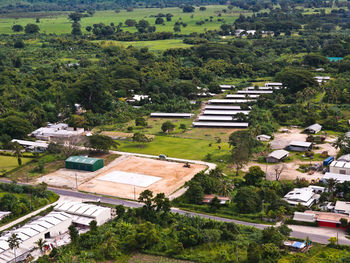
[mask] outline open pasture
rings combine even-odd
[[[173,32],[174,23],[178,21],[188,24],[186,27],[181,27],[181,34],[189,34],[195,32],[204,32],[208,30],[212,30],[219,29],[224,20],[227,23],[233,23],[240,13],[248,15],[248,12],[235,7],[225,13],[220,12],[227,7],[223,5],[206,6],[206,11],[200,11],[198,6],[194,13],[183,13],[182,9],[176,7],[170,8],[147,8],[135,9],[131,12],[127,12],[126,10],[122,10],[118,13],[112,10],[108,11],[98,11],[91,17],[82,18],[81,23],[83,33],[87,33],[86,26],[101,23],[108,24],[113,23],[116,25],[123,22],[123,31],[136,32],[136,27],[127,27],[124,23],[126,19],[133,19],[137,21],[144,19],[148,21],[151,25],[155,25],[155,15],[161,13],[165,14],[169,13],[173,14],[172,21],[165,21],[163,25],[156,25],[156,32]],[[38,13],[33,13],[31,18],[28,13],[20,14],[13,14],[9,17],[4,17],[0,18],[0,34],[9,34],[13,33],[11,27],[15,24],[19,24],[24,26],[29,23],[35,23],[38,16],[41,19],[39,25],[41,32],[49,34],[65,34],[71,32],[71,21],[68,20],[68,14],[71,12],[45,12],[47,13],[40,12]],[[204,21],[204,25],[196,25],[200,21]],[[211,16],[213,17],[212,22],[209,21]],[[219,17],[219,12],[222,15]],[[218,22],[218,19],[223,20]]]

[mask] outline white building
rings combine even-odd
[[[350,216],[350,202],[341,201],[337,201],[334,208],[334,212],[337,213],[346,214]]]
[[[345,174],[340,174],[327,172],[326,174],[325,172],[325,174],[321,180],[321,181],[326,182],[328,181],[326,180],[333,179],[339,183],[344,183],[342,182],[350,181],[350,176]]]
[[[319,132],[320,130],[321,132],[322,126],[316,123],[315,124],[311,125],[306,128],[305,127],[305,132],[308,133],[315,134]]]
[[[276,163],[283,160],[288,157],[289,153],[288,151],[282,150],[276,150],[272,152],[266,157],[266,161],[269,163]]]
[[[329,169],[330,169],[329,172],[332,173],[336,174],[349,175],[350,177],[350,163],[348,162],[338,161],[334,161],[330,164]]]
[[[26,151],[33,152],[42,152],[46,151],[48,147],[48,143],[44,141],[38,141],[32,142],[34,141],[30,141],[14,139],[10,142],[16,142],[21,145],[21,146],[25,148]]]
[[[194,114],[190,113],[152,113],[151,112],[150,117],[167,118],[190,118],[194,116]]]
[[[59,236],[67,231],[72,222],[72,216],[68,214],[60,212],[51,212],[45,216],[29,223],[15,230],[11,231],[0,237],[0,263],[11,262],[13,261],[15,257],[13,251],[9,247],[8,240],[10,236],[14,233],[21,239],[19,247],[17,251],[16,255],[18,259],[23,259],[32,249],[36,247],[35,242],[41,239],[49,238]]]
[[[328,76],[318,76],[314,77],[314,78],[320,85],[324,83],[325,83],[330,80],[330,77]]]
[[[348,162],[350,162],[350,154],[345,154],[347,155],[343,155],[338,158],[337,161]]]
[[[299,203],[304,206],[306,207],[310,207],[311,206],[318,201],[320,197],[319,193],[325,192],[324,191],[324,187],[313,186],[309,186],[309,187],[300,188],[296,188],[291,191],[284,196],[284,200],[285,200],[291,205],[295,206],[299,204]]]
[[[281,88],[283,87],[283,83],[279,82],[267,82],[269,83],[265,83],[265,87],[270,87],[274,88],[278,89],[276,88]]]
[[[68,124],[62,123],[58,123],[60,124],[48,124],[47,127],[42,127],[32,132],[30,135],[34,137],[39,140],[43,140],[47,141],[54,140],[67,140],[72,138],[75,137],[83,135],[84,131],[84,128],[79,128],[75,129],[71,127],[68,127]]]
[[[98,226],[102,225],[111,219],[115,216],[115,211],[111,208],[99,206],[91,204],[82,203],[76,202],[67,202],[65,203],[61,203],[55,206],[54,209],[55,211],[64,212],[72,216],[73,223],[79,226],[89,226],[90,222],[94,220],[96,221]]]
[[[256,136],[256,139],[260,141],[270,141],[271,140],[271,136],[263,134]]]

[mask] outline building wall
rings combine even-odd
[[[32,248],[36,246],[34,243],[40,239],[40,238],[45,239],[45,235],[48,231],[49,232],[51,237],[54,237],[64,233],[68,231],[68,227],[70,226],[72,222],[72,218],[68,218],[68,219],[39,234],[28,239],[21,243],[20,247]]]
[[[348,168],[342,168],[330,166],[330,173],[343,174],[350,175],[350,169]]]
[[[326,222],[318,221],[319,228],[320,227],[329,227],[336,228],[337,226],[337,224],[335,223]]]
[[[96,221],[98,226],[99,226],[105,223],[111,219],[112,218],[111,215],[111,209],[105,210],[105,211],[101,213],[97,216],[95,217],[95,221]]]
[[[266,161],[269,163],[276,163],[280,161],[275,158],[271,157],[266,157]]]
[[[287,147],[290,149],[288,150],[300,152],[308,151],[309,149],[305,147],[291,146]]]

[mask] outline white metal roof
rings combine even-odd
[[[210,110],[208,109],[217,110],[239,110],[242,108],[239,106],[234,106],[218,105],[206,105],[205,107],[206,111],[207,109]]]
[[[287,200],[294,201],[307,202],[313,197],[314,193],[312,189],[307,187],[303,187],[305,188],[295,188],[291,191],[287,193],[284,197]]]
[[[304,147],[309,147],[313,144],[310,142],[296,141],[292,141],[288,144],[291,146]]]
[[[150,116],[153,117],[191,117],[195,114],[189,113],[151,113]]]
[[[246,98],[257,98],[261,95],[253,94],[229,94],[225,96],[227,97],[226,98],[230,99],[231,97],[231,99],[234,98],[239,98],[237,99],[241,98],[243,99]]]
[[[241,128],[245,128],[250,124],[242,122],[241,123],[235,122],[237,123],[223,122],[193,122],[193,126],[202,127],[230,127],[235,128],[233,127]]]
[[[30,141],[14,139],[10,142],[16,142],[20,144],[20,145],[29,146],[38,147],[47,148],[48,146],[49,145],[45,142],[41,141],[37,141],[33,142],[34,141]]]
[[[266,85],[264,86],[281,86],[284,84],[280,82],[269,82],[264,84]]]
[[[346,212],[350,212],[350,202],[342,201],[337,201],[334,208],[336,209],[334,210],[341,210]]]
[[[198,120],[201,121],[232,121],[233,119],[233,117],[231,116],[221,116],[213,115],[209,116],[203,115],[201,116],[199,116]]]
[[[341,161],[334,161],[329,165],[332,167],[342,168],[346,168],[350,169],[350,164],[349,162]]]
[[[315,123],[316,124],[311,125],[304,129],[307,130],[312,130],[316,132],[320,131],[322,128],[323,127],[319,124]]]
[[[110,213],[110,208],[98,206],[96,205],[83,203],[75,202],[67,202],[69,203],[65,203],[57,204],[54,209],[54,210],[59,211],[64,211],[64,212],[79,216],[82,216],[95,218],[101,213]]]
[[[239,94],[272,94],[273,92],[273,90],[240,90],[236,92]]]
[[[257,100],[247,99],[213,99],[208,101],[209,103],[218,104],[239,104],[253,102]]]
[[[271,157],[279,160],[283,158],[284,157],[289,154],[289,152],[284,150],[277,150],[272,152],[267,156],[270,157]]]
[[[342,183],[346,181],[350,181],[350,175],[342,174],[330,173],[328,172],[323,176],[322,180],[324,180],[333,179],[340,183]]]
[[[232,85],[222,84],[224,85],[220,85],[218,86],[222,89],[230,89],[235,87],[236,86]]]
[[[244,115],[248,115],[250,111],[248,110],[239,110],[235,111],[223,110],[206,110],[202,113],[205,115],[235,115],[239,113],[243,113]]]

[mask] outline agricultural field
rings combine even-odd
[[[126,19],[133,19],[137,21],[143,19],[149,21],[151,25],[155,25],[155,17],[150,17],[156,15],[159,13],[169,13],[173,14],[172,21],[168,22],[165,21],[164,25],[156,25],[156,32],[173,32],[174,22],[179,21],[187,24],[187,27],[181,27],[181,34],[190,34],[194,32],[200,33],[205,31],[218,29],[224,20],[226,23],[233,23],[240,13],[247,15],[251,13],[237,8],[235,8],[225,13],[220,12],[226,7],[222,5],[214,5],[212,6],[207,6],[205,11],[199,11],[199,7],[196,7],[195,13],[183,13],[182,9],[174,7],[175,8],[151,8],[135,9],[131,12],[127,12],[126,10],[122,10],[118,13],[111,10],[109,11],[97,11],[93,17],[86,17],[81,20],[81,24],[83,33],[87,33],[86,26],[101,23],[108,24],[113,23],[116,25],[123,23],[123,31],[135,32],[137,31],[135,27],[127,27],[124,23]],[[27,16],[22,18],[20,13],[17,17],[0,18],[0,34],[9,34],[13,33],[11,27],[15,24],[19,24],[24,26],[29,23],[35,23],[37,17],[41,17],[39,25],[41,33],[52,34],[66,34],[71,32],[71,22],[67,19],[69,12],[52,13],[49,12],[45,13],[33,13],[31,18]],[[210,18],[210,16],[214,17],[212,22],[207,21],[202,25],[197,25],[196,22],[203,21]],[[218,22],[218,18],[223,20]],[[218,17],[219,12],[222,16]]]
[[[0,173],[1,173],[12,170],[13,169],[17,167],[18,167],[17,157],[8,156],[4,156],[0,155]],[[22,164],[25,164],[32,160],[31,158],[22,158]]]

